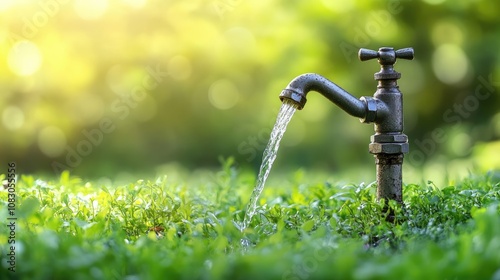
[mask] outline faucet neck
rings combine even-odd
[[[383,88],[390,89],[390,88],[394,89],[398,89],[399,87],[397,81],[397,79],[378,79],[378,83],[377,87],[378,89]],[[375,75],[378,74],[377,72]]]
[[[381,65],[381,67],[380,71],[374,74],[374,79],[379,81],[392,80],[395,82],[399,79],[401,78],[401,74],[398,72],[394,70],[394,66],[392,64],[390,65]]]

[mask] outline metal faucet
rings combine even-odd
[[[402,96],[396,81],[402,76],[392,68],[398,58],[412,60],[415,56],[412,48],[396,50],[390,47],[383,47],[376,51],[365,49],[359,49],[358,57],[362,61],[377,58],[382,70],[374,74],[374,79],[378,81],[377,90],[372,97],[364,96],[358,99],[331,81],[317,74],[303,74],[292,80],[279,96],[281,100],[288,99],[293,101],[299,110],[303,108],[306,102],[306,96],[309,91],[317,91],[349,114],[359,118],[362,123],[374,123],[375,134],[371,136],[371,142],[369,146],[369,152],[375,155],[377,179],[377,200],[385,199],[386,203],[391,199],[403,204],[402,191],[402,167],[404,154],[409,152],[408,138],[403,132],[403,111]]]

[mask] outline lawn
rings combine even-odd
[[[8,225],[0,228],[1,267],[0,279],[281,279],[500,279],[500,172],[491,172],[471,176],[451,186],[435,186],[432,182],[422,185],[408,184],[404,186],[404,206],[389,203],[396,213],[396,222],[386,222],[383,204],[375,201],[375,185],[344,185],[333,182],[309,183],[303,171],[288,175],[284,181],[270,183],[265,189],[250,227],[241,233],[236,226],[243,220],[246,205],[255,182],[255,174],[235,169],[228,159],[218,171],[191,174],[190,180],[180,180],[173,174],[166,174],[153,180],[139,180],[124,184],[114,184],[107,181],[86,182],[65,172],[58,179],[51,180],[20,174],[15,186],[16,200],[13,215],[9,215],[8,189],[1,190],[0,219]]]

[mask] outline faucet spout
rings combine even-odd
[[[351,115],[362,119],[365,118],[367,111],[367,107],[366,102],[356,98],[333,82],[318,74],[308,73],[299,76],[292,80],[279,96],[281,100],[288,99],[294,101],[297,105],[299,110],[305,106],[306,101],[306,96],[309,91],[314,91],[318,92],[337,105],[346,112]]]

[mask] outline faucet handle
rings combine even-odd
[[[414,52],[413,48],[408,48],[400,49],[395,51],[393,47],[382,47],[377,51],[361,48],[359,51],[358,56],[361,61],[364,61],[372,59],[377,58],[380,65],[391,65],[395,64],[397,58],[412,60],[414,57]]]
[[[395,51],[397,59],[398,58],[410,60],[413,60],[414,56],[414,52],[413,48],[409,47],[411,48],[406,48],[397,50]]]
[[[361,61],[364,61],[372,59],[377,58],[379,57],[379,53],[376,51],[368,49],[362,48],[361,48],[358,53],[358,56]]]

